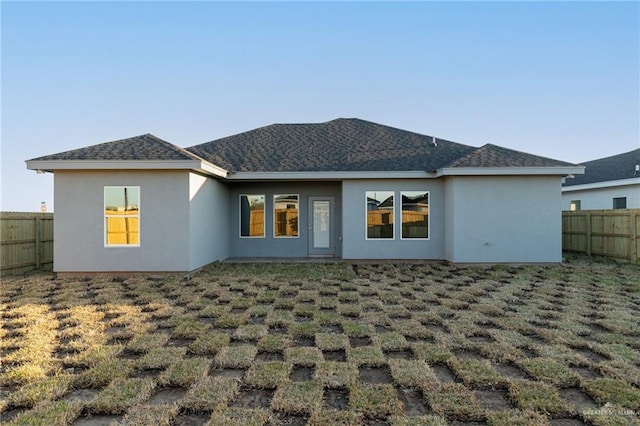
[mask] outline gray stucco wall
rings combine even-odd
[[[190,221],[189,225],[190,245],[190,265],[189,270],[193,270],[218,260],[222,260],[229,257],[229,229],[227,223],[229,204],[228,190],[227,186],[215,179],[206,177],[195,173],[189,173],[189,201]]]
[[[342,196],[343,204],[343,258],[348,259],[444,259],[444,194],[441,180],[431,179],[398,179],[396,180],[351,180],[343,182]],[[395,206],[394,239],[382,239],[376,240],[366,239],[366,191],[395,191],[395,200],[400,200],[400,191],[429,191],[430,195],[429,211],[430,219],[429,240],[409,240],[400,238],[401,230],[401,223],[397,201]]]
[[[341,208],[341,182],[272,182],[268,183],[235,183],[229,187],[229,225],[230,257],[308,257],[308,196],[334,196],[336,213],[334,216],[336,256],[341,257],[341,218],[339,213]],[[300,198],[299,210],[299,238],[273,238],[273,198],[274,194],[299,194]],[[240,203],[239,198],[241,194],[253,195],[258,194],[265,194],[265,221],[266,229],[264,238],[240,238]]]
[[[54,177],[55,216],[54,227],[54,272],[114,272],[137,271],[186,271],[190,269],[189,254],[189,172],[183,171],[56,171]],[[104,186],[140,186],[140,247],[104,247]]]
[[[460,263],[475,262],[509,262],[514,263],[525,262],[560,262],[562,257],[561,210],[561,187],[560,177],[548,176],[532,176],[476,177],[448,177],[445,181],[447,201],[446,205],[447,229],[447,260]]]

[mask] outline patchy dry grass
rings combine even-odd
[[[226,407],[227,403],[235,398],[238,393],[239,386],[239,382],[233,379],[207,376],[203,378],[192,386],[180,403],[183,408],[193,412],[212,411],[217,409]]]
[[[640,268],[573,257],[566,264],[553,266],[460,267],[442,264],[418,265],[381,263],[345,264],[214,264],[185,281],[182,276],[60,279],[50,274],[4,278],[0,292],[0,413],[4,425],[70,425],[87,415],[103,415],[114,424],[147,425],[175,425],[190,421],[211,425],[266,425],[289,424],[326,425],[442,425],[451,424],[528,425],[585,424],[594,426],[638,424],[640,404]],[[163,401],[174,391],[178,397]]]
[[[320,383],[312,381],[305,381],[303,382],[283,382],[277,389],[272,401],[271,405],[274,410],[283,412],[289,414],[309,414],[319,408],[322,402],[322,397],[323,389]]]

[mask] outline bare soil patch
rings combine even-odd
[[[349,406],[349,394],[347,389],[335,389],[325,388],[323,395],[323,402],[325,406],[338,410],[347,410]]]
[[[481,406],[485,407],[486,409],[493,410],[504,410],[512,408],[512,404],[510,403],[507,391],[499,390],[476,390],[474,394]]]
[[[389,372],[388,368],[363,367],[359,369],[359,376],[362,381],[366,383],[376,384],[393,383],[393,378]]]
[[[241,390],[238,396],[234,402],[229,405],[233,407],[254,408],[269,408],[272,399],[275,391],[268,389],[250,389]]]
[[[73,424],[73,426],[109,426],[115,423],[116,424],[122,420],[122,416],[108,415],[93,415],[86,417],[82,417],[76,420]]]
[[[404,410],[406,415],[411,417],[416,416],[421,416],[426,415],[430,413],[430,411],[424,400],[423,394],[420,390],[412,388],[399,388],[398,391],[399,396],[403,404]]]
[[[160,389],[149,399],[148,404],[152,405],[156,405],[169,404],[179,401],[186,393],[188,389],[180,388],[169,388],[167,389]]]
[[[593,399],[586,394],[578,388],[566,388],[560,390],[560,393],[563,398],[575,406],[578,412],[581,412],[586,409],[593,409],[598,406]]]

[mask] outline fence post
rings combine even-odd
[[[587,238],[586,245],[586,252],[588,256],[591,256],[591,242],[592,244],[591,237],[591,213],[589,210],[586,215],[586,240]]]
[[[630,214],[631,236],[631,244],[630,248],[631,262],[633,264],[638,264],[638,246],[637,242],[638,238],[638,231],[636,213],[633,209]]]
[[[35,244],[35,269],[38,270],[41,268],[41,239],[41,234],[42,220],[40,215],[35,218],[34,236]]]

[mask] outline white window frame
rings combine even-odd
[[[140,186],[130,185],[121,185],[117,186],[103,186],[103,243],[105,248],[133,248],[140,247],[141,237],[142,239],[141,224],[141,213],[142,195]],[[110,216],[106,214],[107,203],[106,198],[106,193],[107,189],[120,189],[123,188],[136,188],[138,191],[138,209],[137,214],[118,216],[123,218],[138,217],[138,244],[108,244],[108,235],[107,220]]]
[[[267,207],[266,203],[267,201],[267,194],[240,194],[238,199],[239,203],[238,215],[239,223],[238,221],[239,226],[238,230],[239,234],[239,238],[244,239],[262,239],[266,238],[266,229],[267,215],[266,217]],[[242,234],[242,199],[243,195],[245,197],[257,197],[261,196],[264,200],[263,209],[264,207],[263,222],[262,236],[250,236],[252,235],[244,236]],[[248,225],[251,226],[251,223]]]
[[[417,190],[405,190],[400,192],[400,201],[399,205],[400,213],[400,239],[407,241],[423,241],[430,240],[431,230],[431,223],[430,225],[431,217],[431,200],[430,191],[426,190],[425,191]],[[427,237],[411,238],[407,238],[403,237],[403,233],[402,204],[402,197],[404,193],[409,193],[412,192],[417,192],[427,194],[428,198],[428,203],[427,226]]]
[[[271,210],[273,215],[273,239],[293,239],[300,238],[301,232],[301,201],[300,194],[290,193],[283,193],[273,194],[272,201],[273,202]],[[295,196],[297,199],[298,225],[297,235],[293,236],[282,235],[280,236],[276,235],[276,212],[275,214],[276,206],[276,198],[283,196]]]
[[[391,241],[396,239],[396,225],[397,221],[396,206],[396,200],[397,198],[395,190],[365,190],[365,194],[364,198],[365,204],[364,230],[365,236],[365,240],[370,241]],[[370,238],[368,235],[368,211],[368,198],[367,194],[372,192],[377,193],[377,192],[392,193],[393,195],[393,205],[390,210],[393,215],[392,238]]]
[[[581,209],[581,200],[571,200],[570,203],[569,210],[572,211],[580,211]]]

